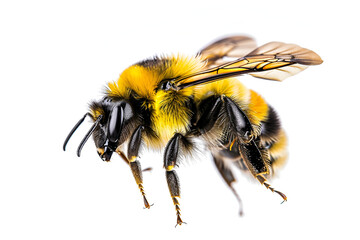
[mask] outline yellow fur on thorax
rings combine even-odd
[[[156,66],[146,67],[136,64],[131,66],[125,70],[123,72],[120,76],[117,81],[108,83],[108,88],[107,93],[111,96],[123,97],[125,99],[129,98],[131,91],[135,92],[139,97],[148,99],[153,101],[156,94],[156,89],[161,81],[165,79],[170,79],[195,73],[201,71],[205,65],[201,57],[187,57],[179,55],[173,55],[169,57],[162,57],[162,59],[168,60],[164,69],[160,69]],[[185,89],[184,92],[190,89]]]
[[[135,65],[131,66],[122,73],[117,81],[108,83],[108,96],[119,97],[129,100],[131,93],[135,98],[146,99],[148,103],[147,108],[152,111],[151,118],[151,127],[159,138],[147,139],[145,136],[145,141],[150,147],[159,148],[164,146],[176,132],[184,133],[188,130],[191,116],[191,111],[185,105],[186,101],[193,95],[193,87],[188,88],[178,91],[169,90],[169,91],[158,90],[159,83],[165,79],[170,79],[195,73],[203,70],[205,63],[201,57],[186,57],[179,55],[175,55],[162,58],[167,60],[166,65],[145,67],[140,65]]]
[[[151,118],[152,123],[152,127],[158,135],[160,142],[156,144],[165,145],[175,133],[185,134],[189,127],[191,115],[191,111],[186,105],[186,100],[188,99],[189,95],[176,92],[173,91],[169,92],[160,91],[155,95],[154,108],[154,113]]]
[[[111,82],[108,85],[108,95],[113,96],[121,97],[125,99],[129,98],[131,93],[135,93],[139,97],[148,99],[152,101],[155,93],[155,89],[160,81],[157,73],[147,68],[137,65],[133,65],[126,69],[122,73],[117,81]]]
[[[154,113],[151,118],[153,128],[160,138],[161,145],[166,144],[175,133],[180,133],[185,134],[189,129],[192,112],[185,103],[194,95],[194,88],[190,87],[179,91],[172,91],[174,90],[167,91],[159,90],[154,97]],[[189,58],[178,56],[172,58],[170,67],[162,74],[162,79],[170,79],[176,77],[188,75],[201,71],[204,67],[204,63],[200,57],[193,58]]]

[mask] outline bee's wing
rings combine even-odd
[[[317,65],[323,62],[319,55],[312,51],[294,44],[289,44],[278,42],[271,42],[257,48],[243,57],[226,63],[219,66],[207,69],[198,73],[174,79],[175,87],[178,90],[195,85],[209,83],[226,78],[248,73],[256,77],[272,80],[281,81],[288,77],[293,75],[305,69],[309,65]]]
[[[222,64],[226,61],[225,58],[240,58],[245,56],[252,51],[257,47],[255,40],[249,37],[245,36],[232,36],[230,37],[223,38],[213,43],[202,49],[199,53],[206,62],[208,67]]]
[[[306,49],[294,44],[287,44],[279,42],[271,42],[256,49],[247,55],[249,56],[262,55],[269,55],[273,54],[277,59],[292,62],[294,63],[288,66],[284,65],[283,67],[275,68],[270,71],[265,71],[253,73],[250,73],[251,76],[272,80],[281,81],[302,71],[307,68],[308,65],[318,65],[323,62],[319,55],[312,51],[308,49]],[[290,57],[290,60],[285,58]],[[271,68],[271,65],[267,66]]]

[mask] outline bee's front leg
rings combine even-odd
[[[140,127],[136,128],[131,137],[129,142],[127,158],[129,165],[134,177],[140,191],[143,197],[144,203],[145,208],[150,208],[151,205],[148,202],[147,198],[146,198],[144,189],[143,184],[142,172],[140,163],[137,159],[138,156],[142,138],[142,132],[144,128],[143,126],[138,126]],[[120,151],[117,153],[124,159],[126,159],[126,156]]]

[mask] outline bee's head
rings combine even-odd
[[[72,135],[79,126],[84,120],[86,116],[90,116],[93,119],[94,123],[79,145],[76,155],[80,156],[81,151],[87,140],[92,134],[97,150],[97,151],[102,160],[107,161],[111,159],[112,154],[117,148],[120,145],[128,138],[126,130],[124,134],[124,129],[133,116],[133,111],[131,105],[127,101],[123,100],[114,101],[108,98],[105,98],[100,101],[95,101],[90,104],[90,112],[85,114],[74,127],[69,134],[64,143],[63,149],[65,150],[66,145]]]

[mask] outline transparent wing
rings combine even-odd
[[[237,59],[245,56],[252,51],[257,47],[255,40],[249,37],[245,36],[233,36],[229,37],[223,38],[213,43],[202,49],[199,53],[207,62],[207,66],[221,65],[226,62],[226,59],[232,58]]]
[[[281,81],[288,77],[298,73],[310,65],[317,65],[323,62],[319,55],[312,51],[294,44],[288,44],[280,42],[270,42],[253,50],[245,56],[212,68],[190,75],[177,78],[173,80],[174,86],[178,90],[200,84],[210,83],[215,81],[248,73],[256,77],[272,80]]]
[[[255,77],[272,80],[281,81],[302,71],[308,67],[305,65],[317,65],[322,63],[321,58],[317,54],[310,50],[306,49],[294,44],[286,44],[279,42],[271,42],[256,49],[247,55],[253,56],[258,55],[274,55],[278,58],[286,60],[286,58],[293,57],[297,59],[293,59],[296,64],[295,63],[291,65],[273,69],[272,71],[253,73],[249,74]],[[291,61],[292,59],[287,59]]]

